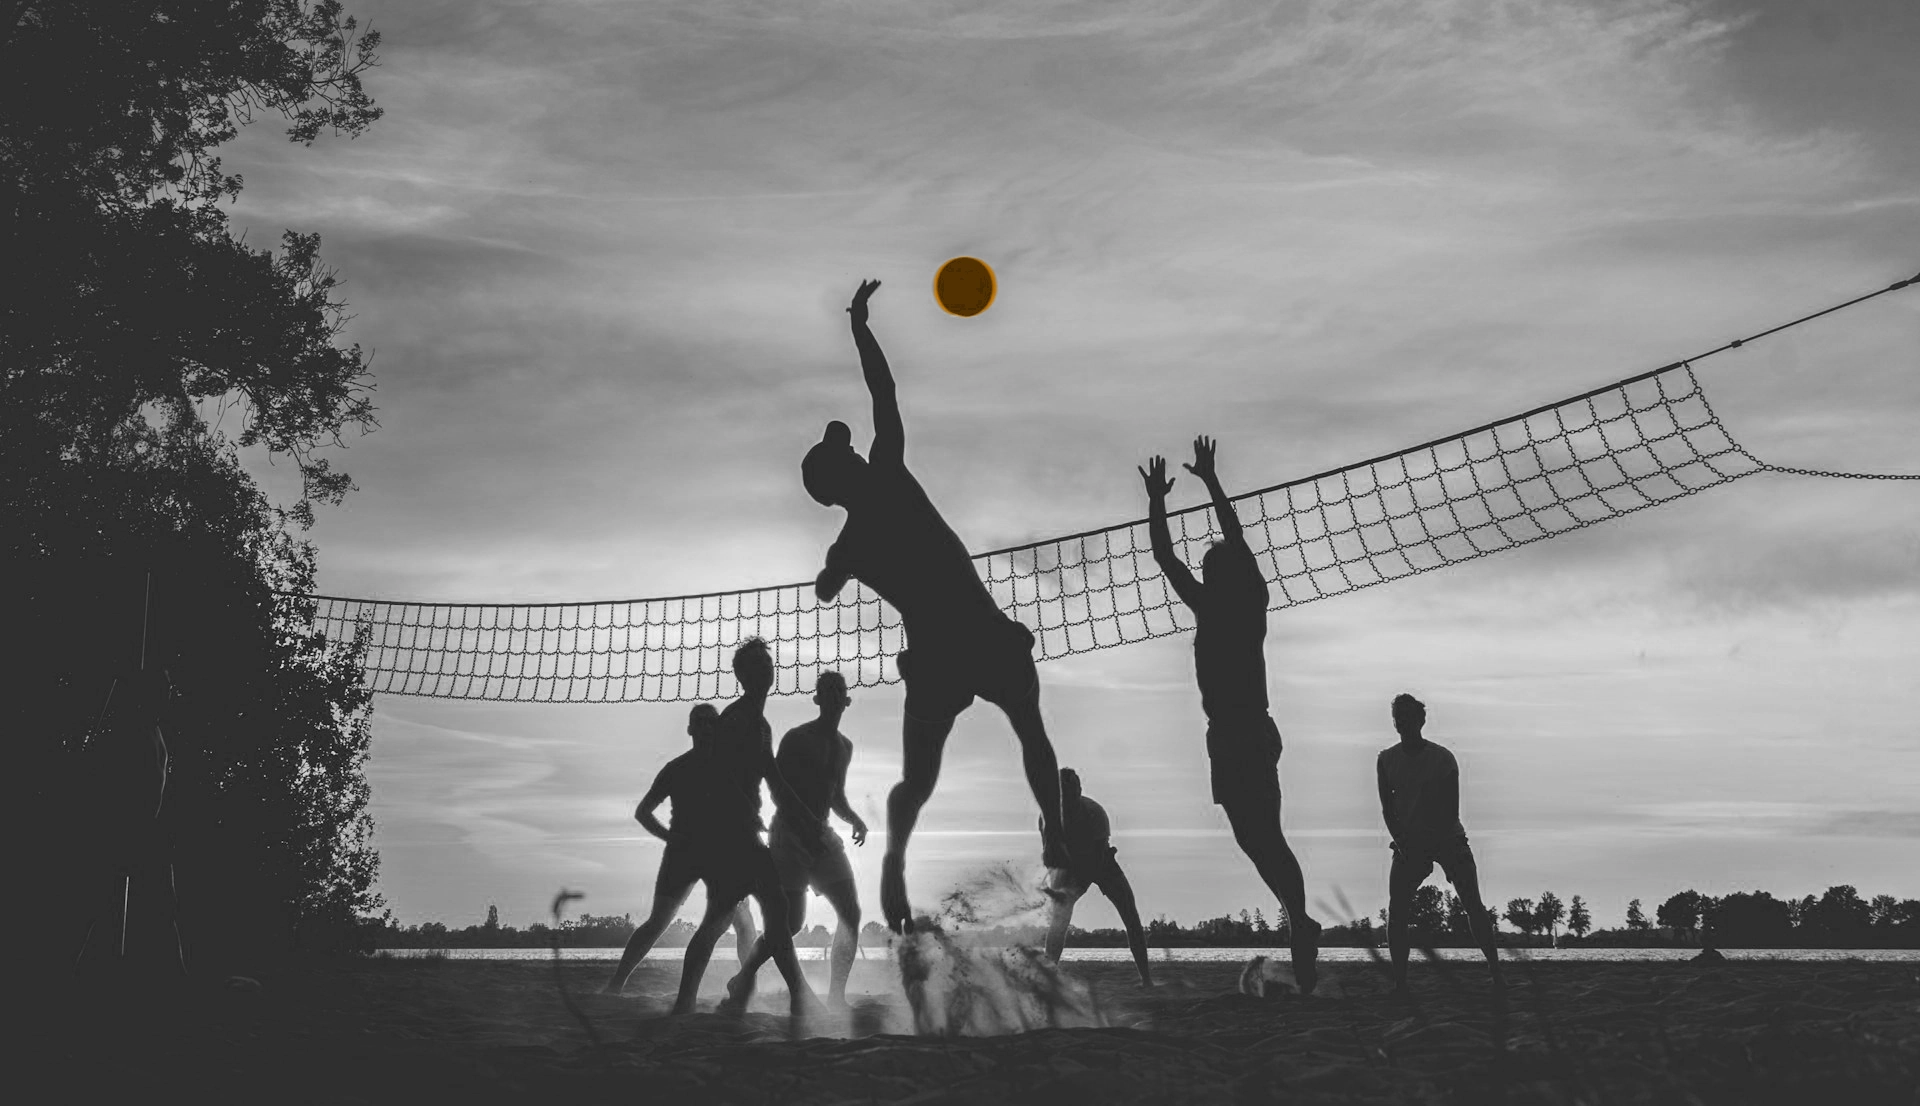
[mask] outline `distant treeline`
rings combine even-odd
[[[1920,901],[1880,895],[1864,900],[1851,885],[1838,885],[1817,896],[1778,900],[1766,891],[1736,893],[1717,898],[1689,890],[1670,896],[1648,920],[1637,898],[1630,903],[1622,927],[1597,930],[1581,895],[1564,903],[1550,890],[1537,899],[1512,899],[1497,913],[1515,932],[1500,931],[1502,946],[1520,947],[1920,948]],[[524,929],[499,924],[497,907],[489,906],[485,922],[456,929],[435,921],[401,928],[388,919],[375,924],[372,945],[389,949],[549,947],[557,936],[562,947],[622,947],[636,927],[632,917],[583,914],[556,927],[537,922]],[[1147,942],[1152,947],[1283,947],[1289,943],[1285,924],[1271,924],[1258,909],[1207,919],[1189,927],[1162,915],[1145,924]],[[1410,939],[1419,947],[1472,947],[1466,913],[1457,896],[1430,885],[1416,892],[1409,921]],[[1327,947],[1367,947],[1385,944],[1385,909],[1378,916],[1325,927],[1320,944]],[[960,927],[954,935],[963,943],[989,946],[1038,945],[1045,939],[1043,926]],[[1125,930],[1068,928],[1066,947],[1126,947]],[[657,943],[661,947],[685,947],[696,924],[676,918]],[[794,937],[798,947],[828,947],[832,930],[817,923]],[[866,947],[885,946],[889,934],[878,922],[863,925],[859,943]]]

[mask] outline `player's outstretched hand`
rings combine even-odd
[[[1204,435],[1196,437],[1193,444],[1195,459],[1193,463],[1184,465],[1187,471],[1204,480],[1211,479],[1215,474],[1216,441]]]
[[[856,817],[851,826],[850,835],[856,846],[863,846],[868,836],[868,828],[864,821]]]
[[[873,293],[880,285],[880,280],[866,280],[860,285],[847,309],[855,325],[865,325],[868,320],[868,301]]]
[[[1149,462],[1146,469],[1137,469],[1143,480],[1149,497],[1157,500],[1164,499],[1174,482],[1166,477],[1166,462],[1164,457],[1156,455]]]

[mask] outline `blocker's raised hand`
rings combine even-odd
[[[1174,482],[1166,477],[1166,462],[1163,456],[1156,455],[1149,462],[1146,469],[1137,469],[1145,484],[1147,492],[1152,499],[1164,499]]]
[[[1196,436],[1193,445],[1195,458],[1194,463],[1183,465],[1188,471],[1204,480],[1208,480],[1215,475],[1215,464],[1216,442],[1205,435]]]

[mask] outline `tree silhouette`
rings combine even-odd
[[[1650,924],[1643,913],[1640,899],[1636,898],[1630,901],[1625,918],[1626,927],[1632,931],[1644,931],[1650,928]]]
[[[1565,915],[1565,907],[1556,894],[1550,891],[1544,891],[1535,910],[1538,927],[1545,930],[1551,942],[1555,937],[1556,928]]]
[[[1577,894],[1572,898],[1568,913],[1567,928],[1577,937],[1583,938],[1592,928],[1591,916],[1581,896]]]
[[[1524,935],[1530,936],[1535,930],[1538,924],[1538,916],[1533,901],[1529,899],[1517,898],[1508,901],[1504,914],[1506,920]]]
[[[170,669],[178,693],[163,719],[173,760],[166,809],[190,964],[354,943],[359,915],[379,907],[364,770],[371,716],[355,643],[330,641],[306,629],[311,605],[283,594],[312,591],[315,553],[293,533],[312,521],[312,503],[338,501],[351,484],[314,451],[373,423],[365,356],[337,341],[346,317],[314,236],[286,233],[277,254],[235,240],[222,205],[241,189],[213,153],[257,113],[283,114],[293,140],[310,144],[323,129],[356,135],[379,115],[359,85],[378,36],[360,34],[337,0],[147,0],[17,4],[0,26],[0,234],[0,463],[8,610],[37,636],[13,674],[35,693],[17,701],[14,802],[54,843],[28,857],[25,882],[59,898],[80,893],[73,874],[85,863],[74,818],[90,786],[78,753],[115,677],[139,666],[145,573],[155,580],[149,660]],[[301,500],[284,509],[269,503],[239,464],[236,449],[247,445],[293,461],[304,480]],[[203,418],[202,402],[230,407],[233,437]]]
[[[1695,891],[1690,889],[1671,896],[1657,908],[1655,917],[1658,924],[1669,927],[1682,934],[1693,934],[1698,928],[1703,910],[1708,901]]]

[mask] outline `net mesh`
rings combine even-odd
[[[1721,425],[1689,364],[1678,364],[1559,403],[1377,458],[1241,495],[1234,500],[1249,542],[1269,579],[1272,609],[1295,606],[1525,545],[1682,497],[1765,469]],[[894,657],[906,645],[897,613],[864,586],[850,587],[836,603],[820,603],[810,582],[702,595],[568,604],[434,604],[315,596],[317,628],[338,640],[366,634],[366,675],[373,690],[397,694],[510,701],[599,702],[697,700],[732,696],[731,650],[756,634],[773,645],[779,695],[811,690],[816,673],[835,668],[855,687],[896,681]],[[1145,520],[976,555],[979,573],[1003,609],[1034,631],[1042,661],[1177,633],[1193,625],[1153,558]],[[1176,551],[1194,565],[1214,535],[1211,509],[1202,504],[1169,516]]]

